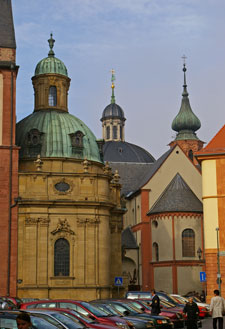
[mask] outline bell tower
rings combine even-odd
[[[0,262],[1,266],[0,277],[0,295],[11,295],[16,296],[17,268],[17,213],[18,191],[18,148],[15,144],[15,132],[16,118],[15,109],[16,87],[16,79],[18,68],[16,65],[16,46],[12,10],[11,0],[1,0],[0,3],[0,230],[1,234],[0,241]]]

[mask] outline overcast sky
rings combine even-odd
[[[110,103],[111,91],[111,68],[116,70],[115,93],[116,101],[124,110],[126,119],[125,140],[146,148],[156,159],[169,148],[167,144],[175,137],[175,133],[171,128],[172,121],[177,114],[180,108],[183,81],[182,62],[181,57],[185,54],[187,58],[187,84],[192,109],[201,121],[202,126],[197,134],[201,140],[208,142],[222,126],[225,122],[224,82],[225,78],[225,0],[12,0],[17,46],[17,63],[20,67],[17,82],[17,121],[33,112],[33,89],[31,81],[37,63],[47,55],[49,50],[47,41],[52,31],[55,41],[54,54],[66,64],[71,82],[69,93],[69,111],[86,123],[98,138],[102,138],[102,132],[100,118],[105,107]]]

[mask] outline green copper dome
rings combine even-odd
[[[172,129],[178,132],[175,140],[197,139],[198,141],[198,138],[195,132],[196,131],[201,127],[201,123],[197,116],[194,114],[191,108],[188,96],[186,81],[186,76],[185,74],[186,70],[185,63],[183,68],[184,76],[184,80],[183,91],[182,96],[183,96],[180,110],[176,117],[174,119],[172,123]]]
[[[63,75],[68,76],[67,69],[65,65],[60,59],[56,58],[53,50],[52,49],[54,45],[55,40],[52,37],[52,33],[51,36],[49,40],[48,39],[50,50],[47,57],[41,60],[37,65],[35,71],[35,76],[43,74],[51,74],[51,73],[55,74],[59,74]]]
[[[74,116],[66,112],[54,110],[44,110],[42,111],[37,111],[33,113],[17,123],[16,132],[16,144],[21,147],[20,154],[20,158],[36,158],[39,153],[42,158],[49,157],[61,157],[81,159],[87,158],[87,160],[101,162],[99,149],[94,135],[88,127],[80,120]]]

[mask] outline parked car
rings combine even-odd
[[[95,306],[108,313],[108,314],[115,315],[122,317],[129,323],[129,325],[133,326],[133,328],[138,329],[147,329],[154,328],[154,326],[153,321],[146,319],[140,319],[135,316],[126,316],[112,305],[101,303],[97,302],[99,301],[94,301],[93,303]]]
[[[14,304],[16,308],[19,308],[23,301],[19,298],[17,297],[5,296],[4,296],[0,297],[1,298],[3,298],[7,301],[9,301]]]
[[[17,325],[16,320],[17,316],[22,312],[18,311],[12,311],[6,310],[8,311],[0,311],[0,328],[4,328],[17,329]],[[32,324],[35,329],[65,329],[59,323],[55,323],[57,324],[55,325],[47,320],[49,319],[39,316],[41,315],[33,315],[29,313],[28,314],[30,315]]]
[[[44,309],[44,310],[55,311],[59,311],[64,314],[65,314],[70,317],[70,318],[75,319],[78,321],[87,328],[102,329],[115,329],[115,326],[111,326],[99,323],[95,320],[91,319],[87,316],[83,315],[76,311],[71,309],[52,308],[48,309]]]
[[[201,302],[196,300],[197,299],[193,297],[194,303],[195,301],[199,309],[199,317],[202,318],[203,318],[210,315],[210,308],[208,304],[204,303]],[[188,302],[188,298],[175,294],[170,295],[177,300],[179,302],[184,304],[184,305]]]
[[[174,328],[184,328],[184,317],[182,313],[176,310],[176,311],[166,308],[163,307],[163,304],[161,304],[161,310],[160,315],[163,316],[167,317],[170,319],[174,326]],[[144,312],[152,314],[151,313],[151,308],[150,304],[151,303],[147,304],[141,300],[131,300],[131,303],[135,306],[141,310],[144,310]]]
[[[127,322],[122,318],[115,316],[110,317],[104,312],[99,310],[89,303],[84,301],[78,301],[67,299],[57,299],[53,300],[40,300],[28,303],[25,303],[21,305],[21,309],[40,308],[68,308],[73,309],[78,312],[98,321],[100,323],[118,327],[121,329],[129,329],[129,326]]]
[[[31,311],[31,314],[37,314],[41,315],[45,317],[49,317],[48,321],[49,320],[51,322],[53,318],[54,322],[60,323],[63,327],[65,329],[82,329],[86,328],[85,325],[81,324],[79,321],[74,318],[72,319],[69,317],[64,313],[60,311],[51,310],[41,309],[36,309]]]
[[[153,321],[154,327],[158,329],[172,329],[173,325],[169,318],[160,316],[154,316],[140,311],[136,308],[130,305],[124,301],[110,300],[103,300],[102,302],[107,304],[107,303],[112,305],[126,316],[135,316],[138,318],[142,319],[147,319],[151,321]]]

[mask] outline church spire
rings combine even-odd
[[[3,0],[5,1],[0,1],[0,32],[1,30],[0,37],[0,48],[5,48],[16,49],[15,33],[14,28],[13,18],[12,11],[12,7],[11,0]]]
[[[111,104],[115,104],[115,97],[114,93],[115,85],[114,83],[115,79],[115,71],[113,68],[111,71],[112,74],[111,79],[112,96],[111,97]]]
[[[193,112],[190,105],[187,89],[186,76],[186,72],[187,70],[185,61],[186,57],[184,56],[183,55],[184,62],[183,64],[184,80],[182,98],[181,106],[179,112],[175,118],[172,123],[172,129],[176,131],[177,131],[176,139],[174,140],[198,140],[198,138],[195,132],[196,131],[201,127],[201,125],[200,121],[196,115]]]

